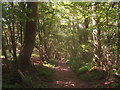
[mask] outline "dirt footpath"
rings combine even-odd
[[[98,81],[93,81],[95,82],[91,81],[93,82],[80,81],[80,80],[77,76],[75,72],[73,72],[73,71],[69,66],[64,60],[61,60],[57,62],[57,66],[55,68],[55,73],[53,79],[54,80],[50,83],[49,83],[48,87],[51,88],[96,88],[97,87],[102,88],[103,82],[104,84],[103,80],[101,81],[102,80]]]

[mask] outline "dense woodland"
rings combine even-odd
[[[49,84],[54,80],[54,75],[55,71],[54,68],[58,65],[57,63],[62,60],[62,61],[66,62],[77,76],[79,80],[83,81],[86,83],[89,81],[93,82],[95,81],[100,82],[97,80],[104,80],[103,86],[97,86],[92,88],[110,87],[116,88],[120,88],[120,2],[55,2],[51,1],[51,2],[5,2],[2,3],[2,56],[3,88],[48,88]],[[85,88],[89,88],[87,85]],[[95,85],[97,83],[92,83]]]

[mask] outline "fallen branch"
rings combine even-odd
[[[18,69],[18,72],[23,80],[25,77],[23,73]]]

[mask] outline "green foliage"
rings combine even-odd
[[[22,83],[24,86],[25,87],[30,87],[28,88],[33,87],[32,78],[29,76],[25,76]]]
[[[78,75],[80,79],[80,80],[89,81],[97,80],[104,79],[106,74],[107,74],[107,73],[103,71],[99,71],[94,69],[91,68],[93,68],[93,64],[90,60],[90,57],[89,59],[85,57],[84,58],[82,57],[77,57],[73,58],[74,57],[70,58],[67,60],[71,67],[72,68],[73,68]]]
[[[39,57],[39,55],[35,54],[30,55],[34,57]]]
[[[110,85],[114,88],[120,88],[120,76],[115,74],[114,77],[116,78],[112,81],[115,81]]]
[[[22,79],[19,74],[15,69],[11,69],[11,71],[6,73],[3,73],[3,81],[2,82],[3,88],[29,88],[33,87],[32,78],[29,76],[25,76],[23,80]],[[8,73],[9,73],[9,74],[8,75]]]
[[[77,61],[70,61],[69,63],[71,68],[73,68],[76,72],[77,69],[81,67],[82,63],[83,62],[79,61],[75,60]]]
[[[47,85],[43,83],[41,84],[36,85],[33,87],[38,88],[47,88]]]
[[[88,71],[88,69],[85,65],[84,67],[82,67],[77,71],[79,74],[84,73]]]
[[[81,74],[79,74],[80,80],[89,81],[97,80],[104,79],[105,79],[106,72],[102,71],[94,70],[90,71],[89,71],[85,73]]]
[[[37,71],[37,75],[39,75],[49,80],[51,80],[53,75],[53,69],[51,69],[45,66],[41,65],[37,66],[36,67]]]
[[[49,60],[48,63],[52,65],[56,65],[56,61],[59,59],[51,59],[53,60]]]
[[[78,69],[77,73],[79,74],[84,73],[88,71],[90,71],[88,70],[92,67],[86,65]]]
[[[24,87],[20,84],[16,83],[17,84],[11,84],[13,85],[8,84],[4,84],[3,87],[4,88],[22,88]]]
[[[18,88],[22,87],[20,84],[22,80],[21,79],[17,72],[9,72],[9,74],[5,74],[4,72],[2,79],[3,77],[2,82],[3,88]],[[7,71],[7,73],[8,73],[8,72]]]
[[[72,58],[68,58],[67,61],[70,65],[71,69],[72,68],[77,72],[82,72],[82,69],[84,72],[84,68],[86,70],[90,68],[91,67],[92,67],[91,59],[89,58],[88,60],[88,57],[70,57]]]
[[[100,53],[102,54],[99,56],[103,57],[99,60],[104,64],[103,66],[107,67],[112,66],[104,62],[106,62],[111,63],[113,68],[119,68],[119,64],[118,66],[114,65],[114,62],[120,61],[116,59],[119,58],[119,35],[118,37],[119,32],[117,24],[117,22],[119,26],[118,11],[119,6],[117,3],[107,2],[101,3],[103,2],[97,3],[96,4],[96,10],[93,10],[97,13],[93,14],[92,7],[92,2],[87,3],[79,2],[43,2],[39,2],[38,5],[38,15],[37,19],[38,21],[37,26],[36,41],[35,41],[38,46],[42,46],[41,50],[40,50],[39,54],[43,56],[48,56],[50,61],[46,64],[40,66],[36,66],[36,68],[32,67],[32,71],[29,67],[30,70],[39,76],[41,76],[47,79],[51,78],[53,73],[53,69],[49,69],[56,64],[56,60],[51,60],[55,51],[60,52],[60,55],[67,57],[71,57],[67,59],[67,60],[71,68],[73,68],[78,74],[81,79],[86,80],[97,80],[103,78],[104,78],[104,72],[100,71],[96,71],[92,68],[93,66],[91,62],[92,61],[93,53],[91,53],[94,49],[96,51],[93,47],[93,41],[94,41],[93,37],[94,33],[92,33],[92,29],[94,29],[92,21],[92,14],[97,17],[96,18],[97,22],[95,27],[99,30],[101,31],[97,33],[96,38],[99,39],[95,42],[99,44],[101,48]],[[12,61],[14,56],[13,49],[14,51],[13,46],[17,46],[15,47],[17,54],[18,57],[19,55],[19,51],[21,51],[24,44],[23,42],[25,37],[24,38],[24,33],[26,26],[25,22],[29,21],[33,21],[37,18],[28,18],[27,14],[31,13],[31,9],[30,11],[27,7],[26,9],[26,3],[23,3],[23,7],[21,7],[21,3],[17,3],[13,2],[14,3],[2,3],[2,11],[3,15],[2,19],[3,25],[3,36],[5,44],[5,48],[6,54],[9,60]],[[32,78],[28,75],[26,75],[22,83],[19,75],[16,71],[12,71],[7,75],[3,75],[3,86],[6,87],[21,87],[18,85],[20,85],[27,88],[29,84],[32,88],[33,83],[32,82]],[[84,28],[85,20],[87,18],[89,18],[89,24],[87,28]],[[34,57],[38,57],[38,51],[36,54],[36,49],[35,49],[32,55]],[[115,80],[115,83],[113,83],[113,87],[117,87],[118,84],[120,86],[118,81]],[[39,84],[41,85],[36,87],[46,87],[45,85]],[[113,70],[113,74],[114,73],[119,72],[115,70],[115,72]],[[15,45],[12,45],[12,44],[14,40]],[[20,35],[20,31],[21,33],[23,35]],[[22,43],[21,42],[21,38],[22,40],[23,38]],[[5,59],[5,55],[3,55],[4,57]]]
[[[110,85],[114,88],[120,88],[120,83],[113,83]]]
[[[6,84],[13,84],[20,83],[22,80],[18,73],[15,69],[11,69],[10,71],[6,72],[3,73],[3,82],[2,80],[4,86],[5,83]],[[9,74],[8,75],[8,73],[9,73]]]
[[[49,81],[52,80],[53,72],[54,74],[53,69],[50,68],[42,65],[37,66],[31,65],[29,68],[29,70],[32,70],[29,72],[32,74],[26,73],[24,78],[22,79],[17,71],[13,69],[11,69],[11,71],[4,72],[3,77],[3,88],[47,88],[47,86],[45,82],[44,83],[44,79],[45,81]],[[38,82],[43,82],[41,83],[36,83],[35,78],[36,80],[36,77],[40,78]],[[35,72],[33,73],[30,72]]]
[[[17,83],[19,82],[14,83],[16,84],[5,83],[3,84],[3,88],[32,88],[33,86],[32,80],[30,76],[25,76],[22,82]]]

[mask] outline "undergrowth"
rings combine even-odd
[[[114,77],[113,81],[115,82],[111,83],[111,87],[116,88],[120,88],[120,70],[117,70],[115,74],[114,73]]]
[[[81,80],[88,81],[98,80],[105,79],[106,72],[102,71],[100,71],[93,69],[95,70],[89,71],[84,72],[86,73],[79,74],[79,77]]]
[[[53,60],[49,60],[48,63],[54,66],[55,66],[58,59],[51,59]]]
[[[37,76],[41,76],[49,80],[51,80],[53,75],[53,69],[50,68],[42,65],[38,65],[40,66],[36,66],[37,71],[36,74]]]
[[[19,74],[18,72],[13,69],[10,70],[12,71],[6,72],[3,73],[3,78],[2,82],[3,88],[47,88],[47,84],[46,83],[47,81],[51,81],[52,79],[53,73],[54,73],[53,69],[46,66],[40,65],[36,66],[32,66],[31,69],[32,67],[31,71],[28,72],[30,73],[24,73],[25,77],[22,79]]]
[[[85,57],[70,57],[72,58],[68,58],[67,61],[72,69],[75,71],[80,79],[80,80],[87,81],[92,81],[97,80],[104,79],[107,74],[106,72],[101,70],[97,70],[94,66],[92,62],[92,59],[88,57],[83,58]]]

